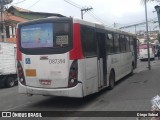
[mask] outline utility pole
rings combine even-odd
[[[1,26],[0,24],[1,28],[1,37],[3,42],[6,42],[6,33],[4,19],[4,0],[0,0],[0,3],[1,7],[0,5],[1,9]]]
[[[150,60],[150,53],[149,46],[150,48],[149,42],[149,38],[148,27],[148,23],[147,10],[147,4],[146,0],[145,1],[145,11],[146,25],[146,31],[147,39],[147,43],[148,57],[148,69],[150,70],[151,69]]]
[[[81,9],[81,19],[83,19],[83,17],[84,13],[85,13],[90,10],[94,8],[91,7],[89,7]]]
[[[136,28],[137,26],[135,24],[135,35],[137,35],[137,29]]]

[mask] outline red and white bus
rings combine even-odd
[[[19,85],[19,93],[31,95],[51,95],[55,96],[78,97],[83,97],[97,92],[107,87],[114,88],[114,83],[123,77],[133,72],[136,65],[136,36],[132,35],[132,34],[107,28],[105,26],[77,19],[64,17],[60,18],[48,18],[30,21],[28,22],[18,24],[17,39],[17,48],[18,62],[17,69],[18,67]]]

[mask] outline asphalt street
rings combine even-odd
[[[106,89],[97,94],[91,95],[83,99],[70,98],[62,97],[40,96],[35,96],[29,97],[25,95],[19,94],[18,93],[18,87],[16,86],[12,88],[1,88],[0,91],[0,111],[150,111],[151,105],[151,101],[150,101],[154,96],[158,94],[160,95],[160,61],[158,60],[154,60],[156,61],[151,61],[151,66],[152,66],[151,70],[148,70],[147,66],[147,61],[138,61],[138,66],[136,70],[134,71],[134,75],[130,76],[128,76],[124,78],[118,82],[113,90],[110,90]],[[87,117],[88,118],[81,116],[83,117],[55,117],[54,120],[77,120],[82,119],[91,120],[95,119],[96,120],[136,120],[136,117],[130,118],[126,118],[97,117],[99,118]],[[46,119],[49,120],[53,120],[53,118],[48,118]],[[42,120],[47,118],[38,118],[38,119]],[[31,119],[29,120],[35,119],[37,118],[29,118]],[[18,119],[16,118],[11,118],[16,120]],[[9,119],[7,118],[2,118],[5,119]],[[26,119],[28,118],[24,118],[22,119]],[[23,118],[18,118],[21,119]]]

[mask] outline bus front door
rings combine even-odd
[[[107,79],[106,74],[107,76],[107,71],[106,56],[105,41],[105,35],[106,34],[102,33],[97,32],[96,35],[97,43],[98,47],[97,45],[98,50],[97,52],[98,56],[97,54],[98,58],[98,62],[97,60],[98,64],[97,62],[98,68],[98,85],[99,89],[102,88],[102,87],[107,85]]]

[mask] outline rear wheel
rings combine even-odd
[[[132,63],[131,70],[130,76],[131,75],[133,75],[134,67],[134,63]]]
[[[113,70],[110,72],[109,81],[109,89],[113,89],[115,84],[115,74]]]
[[[6,80],[6,87],[13,87],[15,85],[15,81],[13,77],[8,77]]]

